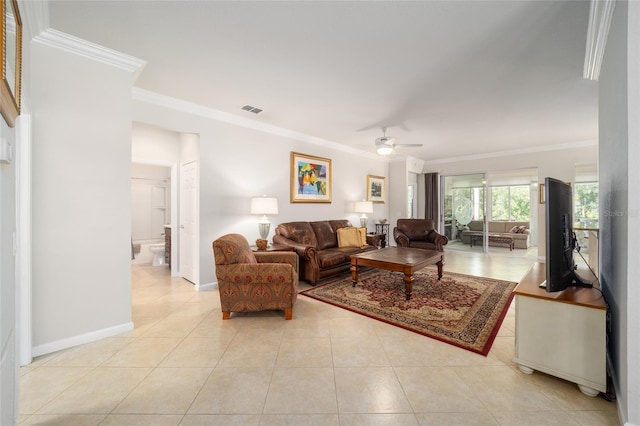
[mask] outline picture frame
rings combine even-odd
[[[14,127],[16,118],[20,115],[21,89],[22,49],[22,23],[19,11],[17,0],[0,0],[0,12],[1,16],[0,31],[0,55],[2,62],[0,69],[0,112],[9,127]]]
[[[545,185],[544,183],[540,183],[539,186],[539,204],[545,204]]]
[[[366,190],[366,200],[371,201],[375,203],[386,203],[386,178],[382,176],[367,175]]]
[[[329,159],[295,152],[291,152],[291,203],[331,203],[332,199],[332,179],[331,160]]]

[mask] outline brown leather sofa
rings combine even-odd
[[[279,224],[276,228],[273,243],[292,247],[299,257],[299,277],[313,285],[321,279],[350,270],[350,255],[378,249],[369,243],[360,247],[338,247],[337,229],[353,226],[348,220],[325,220],[327,221],[303,222],[291,222]]]
[[[434,226],[433,219],[398,219],[397,225],[393,230],[394,238],[398,247],[412,247],[443,251],[443,247],[448,243],[448,237],[438,233]]]

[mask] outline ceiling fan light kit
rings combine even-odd
[[[382,127],[383,136],[375,140],[376,152],[380,155],[389,155],[393,153],[396,147],[421,147],[422,144],[396,144],[396,138],[386,136],[386,127]]]
[[[388,155],[392,153],[394,149],[392,145],[389,145],[384,142],[380,142],[376,141],[376,150],[379,155]]]

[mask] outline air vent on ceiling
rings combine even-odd
[[[249,105],[245,105],[240,109],[257,114],[263,111],[262,109]]]

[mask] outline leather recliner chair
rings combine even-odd
[[[434,226],[434,221],[431,219],[398,219],[397,226],[392,230],[397,247],[411,247],[443,251],[443,247],[448,243],[448,238],[442,234],[438,233]]]

